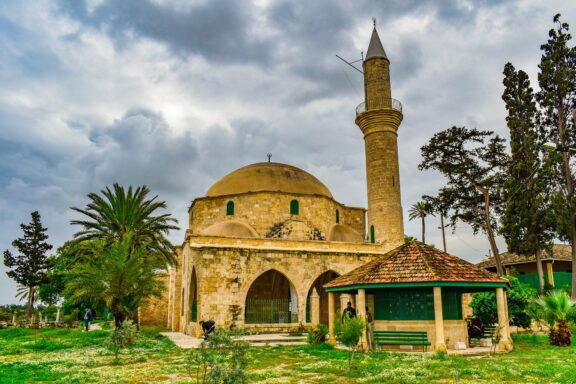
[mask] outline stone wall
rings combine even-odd
[[[182,280],[184,310],[179,312],[179,321],[173,321],[173,329],[194,334],[198,332],[197,326],[191,322],[189,299],[192,270],[196,273],[198,296],[197,301],[198,321],[212,319],[219,325],[246,327],[249,332],[278,331],[306,323],[306,299],[309,291],[315,280],[326,271],[334,271],[340,276],[382,255],[384,251],[381,245],[324,242],[314,241],[289,241],[265,239],[237,239],[196,236],[189,236],[188,244],[184,246],[181,268],[177,274],[182,276]],[[262,324],[251,326],[244,324],[244,310],[246,297],[252,283],[262,274],[272,269],[278,271],[290,281],[294,292],[294,299],[297,303],[298,320],[295,324]],[[176,286],[175,293],[179,291]],[[175,296],[174,302],[178,301]]]
[[[431,343],[428,349],[430,351],[434,351],[436,347],[435,343],[436,339],[435,323],[434,320],[413,320],[397,321],[375,320],[374,325],[374,329],[378,331],[424,331],[428,333],[428,339]],[[445,343],[448,349],[454,349],[454,342],[463,342],[468,345],[467,325],[465,320],[444,320],[444,327]],[[392,347],[393,346],[386,346],[387,348]]]
[[[351,227],[363,237],[365,231],[364,208],[347,207],[325,196],[315,195],[293,194],[278,192],[256,192],[236,195],[217,197],[206,197],[195,199],[189,212],[190,230],[192,234],[201,234],[203,229],[215,224],[228,220],[233,220],[247,223],[257,232],[259,237],[265,237],[274,226],[294,219],[305,222],[312,228],[317,228],[325,239],[329,230],[336,222],[336,210],[339,210],[340,223]],[[291,200],[297,200],[299,204],[299,215],[290,215],[290,204]],[[234,202],[234,216],[226,216],[226,206],[229,201]]]

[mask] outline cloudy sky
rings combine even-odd
[[[184,224],[188,204],[226,173],[247,164],[266,160],[269,151],[275,161],[292,164],[307,170],[323,181],[343,204],[366,206],[363,137],[354,123],[354,109],[362,100],[362,77],[334,56],[357,60],[368,45],[373,16],[377,18],[379,33],[391,63],[392,95],[404,104],[404,119],[399,132],[402,193],[407,235],[419,236],[420,223],[407,221],[407,209],[425,193],[433,194],[444,180],[431,172],[418,172],[419,148],[436,132],[456,124],[494,130],[507,138],[502,100],[502,68],[507,61],[528,72],[535,84],[540,45],[545,41],[555,13],[561,12],[565,21],[576,25],[576,1],[476,1],[468,0],[322,1],[90,0],[2,1],[0,7],[0,250],[10,248],[11,241],[21,235],[19,224],[30,220],[30,211],[39,210],[55,250],[76,231],[68,222],[76,217],[68,207],[86,205],[86,194],[116,182],[126,185],[147,185],[167,203],[170,211]],[[448,237],[448,250],[470,261],[479,261],[489,248],[484,236],[473,236],[464,224]],[[14,302],[15,285],[0,266],[0,304]],[[430,243],[442,245],[435,218],[428,221]],[[175,244],[183,241],[183,229],[170,235]]]

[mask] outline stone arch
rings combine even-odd
[[[245,324],[269,324],[298,323],[298,297],[296,289],[294,285],[286,275],[276,269],[272,268],[260,274],[250,285],[246,293],[244,301],[244,320]]]
[[[340,276],[340,274],[330,269],[318,275],[310,287],[307,294],[306,306],[307,322],[310,322],[312,314],[311,301],[310,299],[313,292],[315,290],[319,297],[319,322],[323,324],[328,325],[328,294],[322,286]],[[335,304],[338,305],[338,300],[335,300]]]
[[[194,322],[198,321],[198,288],[196,270],[193,266],[189,284],[189,292],[188,308],[190,312],[190,322]]]

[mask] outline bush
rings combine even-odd
[[[349,363],[351,364],[359,341],[366,326],[365,321],[361,318],[346,318],[342,321],[337,315],[334,327],[335,336],[337,340],[348,348],[350,352]]]
[[[325,338],[328,333],[328,327],[323,324],[319,324],[313,328],[308,334],[307,338],[307,342],[311,344],[320,344],[324,342]]]
[[[118,360],[118,356],[121,349],[129,347],[135,341],[138,334],[137,328],[135,324],[130,320],[125,320],[120,327],[117,327],[110,335],[108,341],[108,347],[115,355],[115,359]]]
[[[507,290],[508,306],[510,324],[526,328],[530,328],[531,319],[526,312],[529,303],[533,297],[537,294],[536,290],[523,283],[517,278],[513,276],[507,276],[512,286]],[[474,315],[482,320],[485,325],[496,324],[498,320],[497,316],[496,297],[494,292],[482,292],[474,295],[471,305]]]
[[[196,383],[215,384],[223,383],[246,384],[248,379],[245,371],[248,365],[248,358],[246,354],[248,346],[246,341],[235,341],[231,330],[220,328],[209,336],[208,341],[203,341],[199,348],[191,350],[187,357],[187,369],[190,376],[196,380]]]

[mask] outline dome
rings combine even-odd
[[[202,235],[215,236],[230,237],[253,238],[258,237],[256,231],[246,224],[236,221],[227,221],[212,225],[200,232]]]
[[[328,241],[343,242],[363,242],[363,236],[356,231],[350,227],[345,225],[340,224],[336,224],[330,229],[328,237]]]
[[[332,198],[332,194],[326,186],[315,177],[307,172],[293,166],[279,163],[267,162],[248,165],[232,172],[222,178],[211,187],[205,195],[210,197],[239,194],[249,192],[259,192],[264,191],[319,195]]]

